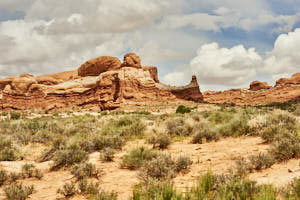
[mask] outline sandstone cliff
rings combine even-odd
[[[183,100],[190,100],[200,102],[204,101],[197,82],[196,77],[193,77],[191,84],[185,87],[175,87],[163,86],[158,79],[156,67],[142,67],[140,59],[136,54],[131,53],[124,56],[124,62],[122,63],[116,58],[107,56],[96,58],[86,62],[75,71],[71,71],[35,77],[28,74],[24,74],[18,77],[11,77],[4,79],[0,79],[0,109],[27,109],[31,108],[44,109],[50,109],[83,106],[87,106],[98,107],[102,110],[108,110],[140,102],[151,102],[155,101],[159,102]]]
[[[290,78],[279,79],[276,83],[275,87],[271,87],[266,83],[256,81],[251,83],[250,89],[233,89],[225,91],[207,91],[203,93],[204,101],[210,103],[216,103],[221,104],[226,103],[228,104],[233,103],[239,105],[265,105],[275,103],[282,103],[292,101],[300,101],[300,73],[296,73]]]

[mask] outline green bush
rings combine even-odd
[[[151,180],[153,181],[146,183],[148,184],[140,184],[135,186],[133,192],[133,196],[132,194],[131,200],[177,200],[184,199],[182,195],[178,194],[176,190],[174,188],[173,184],[168,181],[163,181]]]
[[[56,151],[53,158],[54,164],[51,169],[54,170],[58,169],[65,166],[71,166],[71,165],[86,161],[88,158],[88,154],[77,145],[73,145],[61,150]]]
[[[150,149],[148,149],[144,147],[141,147],[130,150],[126,155],[125,154],[122,158],[122,162],[121,166],[132,170],[140,168],[144,162],[149,161],[156,157],[157,155],[158,154],[154,151]]]
[[[123,117],[118,120],[111,120],[106,124],[102,130],[103,134],[108,135],[118,135],[122,137],[129,138],[131,138],[140,137],[144,135],[144,131],[146,130],[146,126],[145,125],[141,120],[141,119],[136,116],[126,116],[124,117]]]
[[[71,171],[72,174],[79,180],[87,178],[95,177],[96,179],[98,176],[98,172],[96,168],[93,164],[89,163],[83,163],[79,164],[72,166]]]
[[[234,117],[234,113],[230,112],[222,111],[214,111],[210,113],[207,119],[211,122],[215,124],[222,124],[227,123]]]
[[[43,175],[41,171],[34,166],[36,165],[30,164],[25,164],[22,166],[22,170],[21,175],[23,178],[29,178],[34,177],[40,179],[44,176]]]
[[[57,191],[57,193],[63,195],[63,196],[68,198],[73,196],[75,195],[77,191],[76,187],[76,183],[74,182],[70,182],[72,183],[65,183],[61,189],[60,187]]]
[[[182,114],[189,113],[191,112],[191,108],[187,107],[183,105],[182,105],[178,106],[178,108],[176,109],[176,113]]]
[[[210,124],[208,123],[204,123],[202,122],[198,123],[194,126],[193,133],[192,142],[195,144],[202,144],[203,142],[204,139],[206,142],[215,141],[219,140],[219,136],[216,130],[212,129]]]
[[[165,149],[171,144],[171,140],[169,136],[166,134],[155,134],[157,135],[153,135],[149,138],[147,140],[148,143],[153,145],[153,148]]]
[[[18,159],[19,158],[19,154],[18,150],[14,147],[11,140],[6,137],[2,136],[0,136],[0,161],[14,161]]]
[[[273,142],[271,151],[275,159],[279,161],[285,161],[294,158],[300,158],[300,137],[297,135],[287,134],[283,134],[278,137],[277,136],[274,142]]]
[[[166,123],[167,129],[167,133],[172,136],[187,136],[191,135],[192,131],[193,131],[193,127],[187,123],[186,124],[185,118],[181,117],[177,117],[175,118],[169,119]]]
[[[21,113],[15,112],[11,111],[13,112],[10,112],[10,118],[13,120],[17,120],[21,118]]]
[[[30,197],[29,196],[35,192],[34,187],[32,186],[23,186],[22,184],[14,183],[8,186],[9,187],[4,188],[4,190],[7,200],[25,200]]]
[[[235,116],[232,120],[225,124],[221,125],[218,129],[218,133],[221,135],[225,137],[230,137],[234,136],[235,137],[239,136],[250,135],[251,131],[250,127],[248,124],[248,120],[246,116],[242,115],[243,116]]]
[[[176,165],[174,161],[171,157],[170,155],[164,154],[158,154],[157,157],[156,157],[152,159],[147,162],[143,163],[143,165],[140,172],[140,176],[142,180],[147,181],[150,177],[150,179],[154,179],[163,180],[172,178],[176,176],[175,167]]]
[[[99,192],[99,183],[94,183],[92,182],[88,183],[87,179],[83,179],[78,182],[78,188],[81,194],[94,195],[98,194]]]
[[[180,172],[184,170],[187,170],[192,163],[193,163],[191,159],[189,158],[191,157],[183,156],[182,155],[178,157],[175,163],[175,168],[177,172]]]
[[[253,169],[258,170],[270,168],[274,163],[275,165],[275,160],[272,154],[270,153],[260,153],[257,155],[253,155],[249,157],[249,161],[251,164]]]

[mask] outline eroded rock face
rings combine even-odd
[[[290,78],[282,78],[276,81],[276,85],[275,87],[281,86],[290,85],[300,84],[300,73],[297,73],[291,76],[293,77]]]
[[[138,56],[134,53],[129,53],[124,56],[124,60],[121,66],[124,67],[131,67],[135,68],[140,69],[142,68],[141,64],[141,60],[139,56]]]
[[[204,101],[210,103],[217,103],[221,104],[226,103],[228,104],[233,103],[239,105],[265,105],[275,103],[282,103],[292,101],[296,101],[300,100],[300,84],[299,73],[294,75],[289,79],[282,79],[278,80],[275,87],[268,87],[267,85],[258,83],[251,84],[254,89],[234,89],[223,91],[208,91],[203,93],[204,97]]]
[[[198,101],[203,100],[196,78],[194,77],[190,85],[182,87],[165,88],[161,87],[158,79],[156,67],[140,67],[140,59],[134,54],[127,54],[124,60],[125,65],[121,67],[120,61],[113,57],[100,57],[87,62],[81,66],[78,70],[46,75],[35,77],[31,75],[23,75],[20,77],[12,77],[0,80],[0,87],[1,91],[0,104],[0,109],[26,109],[30,108],[49,109],[72,107],[80,107],[84,106],[95,107],[102,110],[109,110],[128,105],[141,104],[150,104],[153,102],[177,101],[180,99]]]
[[[272,87],[270,86],[269,86],[267,82],[253,81],[250,85],[250,86],[249,90],[256,91],[260,90],[269,89]]]
[[[117,70],[120,69],[121,65],[121,63],[119,59],[114,57],[108,56],[103,56],[101,57],[95,58],[88,61],[82,65],[81,66],[78,70],[78,75],[82,77],[89,76],[97,76],[104,72],[113,70]]]
[[[143,70],[145,71],[149,71],[150,74],[153,80],[157,83],[159,83],[158,74],[157,67],[153,66],[143,66]]]

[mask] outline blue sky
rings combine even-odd
[[[76,69],[87,60],[91,58],[106,55],[116,56],[121,59],[126,52],[136,52],[142,59],[142,64],[158,66],[160,80],[165,83],[175,85],[181,85],[189,82],[192,75],[196,74],[202,90],[222,90],[232,88],[247,87],[252,80],[268,81],[271,85],[280,77],[287,77],[300,71],[300,15],[300,0],[249,0],[244,1],[236,0],[133,0],[129,1],[119,0],[61,0],[1,0],[0,7],[0,77],[16,76],[22,73],[28,73],[36,75]]]

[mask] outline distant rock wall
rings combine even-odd
[[[99,108],[102,110],[110,110],[130,104],[158,102],[185,100],[189,100],[201,102],[203,98],[197,82],[196,77],[193,77],[191,84],[185,87],[174,88],[170,90],[170,86],[165,88],[161,87],[158,79],[156,67],[141,67],[139,57],[133,53],[124,55],[124,61],[122,64],[117,58],[105,56],[93,59],[85,63],[77,70],[35,77],[28,74],[24,74],[17,77],[11,77],[4,79],[0,79],[0,109],[16,109],[23,110],[32,108],[43,109],[69,108],[86,106]]]
[[[300,101],[300,73],[298,73],[294,75],[289,79],[279,79],[277,82],[275,87],[270,86],[265,83],[257,82],[252,82],[249,89],[234,89],[223,91],[208,91],[203,93],[204,99],[205,102],[222,104],[225,103],[229,104],[233,103],[239,105],[265,105],[275,103],[282,103],[292,101]]]

